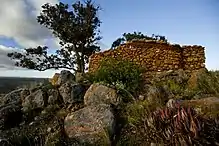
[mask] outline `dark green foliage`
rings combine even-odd
[[[138,65],[129,61],[120,59],[109,58],[105,58],[101,63],[99,69],[93,74],[90,77],[91,82],[101,82],[115,86],[122,86],[121,88],[125,89],[131,93],[135,93],[140,90],[142,83],[143,83],[142,74],[144,71],[145,70]]]
[[[43,10],[37,18],[37,21],[42,25],[46,27],[51,30],[55,37],[58,37],[60,41],[61,49],[58,49],[55,54],[49,55],[47,51],[49,49],[45,46],[39,46],[35,48],[26,48],[24,53],[15,52],[13,53],[9,53],[8,56],[13,59],[20,60],[14,65],[21,67],[42,71],[53,68],[54,69],[64,68],[73,70],[79,72],[84,73],[85,69],[85,65],[88,61],[90,55],[101,49],[97,44],[97,41],[101,39],[99,35],[99,29],[101,23],[97,15],[98,11],[100,10],[99,6],[95,6],[91,0],[86,0],[83,5],[79,0],[72,5],[73,11],[69,11],[69,5],[61,3],[55,5],[45,4],[42,7]]]
[[[132,33],[124,33],[122,37],[117,39],[118,40],[114,41],[111,47],[112,49],[122,44],[127,41],[130,41],[135,39],[139,39],[154,40],[161,40],[165,42],[167,42],[167,40],[165,36],[155,35],[154,34],[150,37],[141,33],[142,32],[136,32]]]

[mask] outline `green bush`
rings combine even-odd
[[[219,96],[219,71],[210,71],[206,74],[202,74],[199,79],[198,81],[198,85],[197,90],[198,90],[205,94],[212,94],[218,96]]]
[[[132,62],[126,60],[110,58],[106,58],[102,60],[99,68],[95,73],[89,76],[89,80],[92,82],[100,82],[108,84],[121,88],[125,89],[131,93],[136,93],[136,92],[141,90],[142,85],[143,81],[142,74],[144,71],[144,69],[138,65]]]

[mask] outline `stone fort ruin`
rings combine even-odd
[[[204,47],[196,45],[181,46],[160,41],[137,40],[133,40],[122,45],[113,50],[109,50],[102,52],[96,53],[90,56],[89,67],[89,72],[94,72],[99,68],[101,60],[106,57],[111,57],[115,58],[119,57],[132,61],[146,69],[146,74],[150,74],[156,72],[161,72],[171,70],[177,70],[181,69],[189,72],[200,69],[205,68],[205,52]]]

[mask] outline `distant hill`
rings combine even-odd
[[[5,94],[11,91],[20,87],[24,87],[26,86],[30,87],[39,83],[43,83],[48,82],[48,78],[29,78],[13,77],[0,77],[0,94]]]

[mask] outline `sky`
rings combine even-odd
[[[100,27],[102,39],[101,42],[101,49],[106,50],[111,46],[112,42],[124,33],[138,31],[150,36],[153,34],[165,35],[170,43],[176,43],[182,45],[201,45],[205,47],[206,63],[207,69],[212,70],[219,69],[218,49],[219,43],[219,0],[140,0],[96,0],[95,3],[101,6],[102,10],[99,12],[99,16],[102,22]],[[34,47],[41,45],[47,45],[50,49],[51,53],[59,47],[57,38],[54,38],[50,31],[37,23],[36,18],[39,14],[41,10],[41,6],[46,3],[56,4],[60,0],[0,0],[0,62],[0,76],[29,77],[51,77],[56,72],[60,72],[60,70],[49,70],[41,72],[15,67],[14,62],[7,57],[7,53],[15,51],[22,51],[23,48]],[[75,0],[61,0],[61,2],[71,4],[75,2]]]

